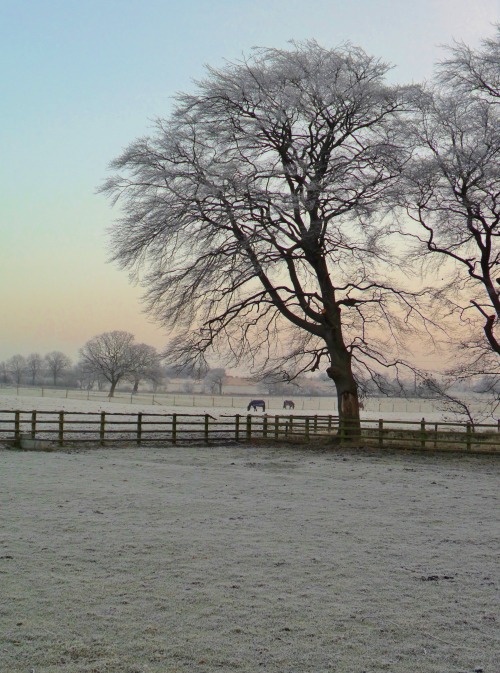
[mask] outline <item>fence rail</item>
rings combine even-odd
[[[7,440],[29,447],[31,442],[55,443],[61,446],[74,443],[90,442],[104,445],[108,443],[177,443],[199,441],[207,442],[229,440],[246,441],[258,438],[271,439],[310,438],[332,434],[337,424],[337,416],[266,415],[240,415],[215,417],[209,414],[185,414],[90,412],[0,410],[0,439]]]
[[[348,422],[339,423],[336,415],[298,415],[241,414],[215,417],[209,414],[186,414],[91,412],[0,410],[0,440],[9,441],[22,448],[47,448],[83,443],[105,445],[118,443],[157,444],[246,442],[256,440],[283,441],[307,441],[336,435],[336,441],[342,444],[347,443],[351,435]],[[500,452],[500,424],[481,424],[438,422],[390,420],[362,420],[357,445],[383,448],[415,448],[425,450],[464,450],[468,452]]]

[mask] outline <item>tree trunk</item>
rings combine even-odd
[[[114,394],[117,383],[117,381],[112,381],[110,391],[108,397],[114,397]]]
[[[339,433],[341,438],[347,441],[355,441],[359,440],[360,434],[360,412],[358,390],[357,384],[352,373],[351,363],[349,354],[347,352],[343,358],[336,358],[336,363],[331,365],[327,370],[328,375],[334,382],[337,390],[339,425]]]
[[[138,392],[139,380],[140,379],[135,379],[133,388],[132,393],[132,394],[136,394]]]

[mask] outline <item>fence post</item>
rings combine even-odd
[[[435,423],[434,430],[434,449],[438,448],[437,447],[438,429],[438,423]]]
[[[384,432],[383,423],[383,419],[379,419],[378,424],[378,442],[379,448],[383,448],[383,440]]]
[[[105,440],[105,412],[103,411],[100,416],[100,442],[101,446],[104,446]]]
[[[235,419],[235,441],[239,442],[240,426],[240,414],[236,414]]]
[[[309,417],[307,416],[305,420],[305,437],[307,441],[309,438]]]
[[[266,438],[267,438],[268,426],[268,421],[267,414],[265,414],[263,420],[263,437]]]
[[[31,420],[31,438],[33,441],[36,437],[36,415],[37,415],[36,411],[32,411]]]
[[[277,440],[279,437],[279,416],[277,415],[275,415],[275,439]]]
[[[139,412],[137,416],[137,444],[139,445],[141,444],[142,436],[142,412]]]
[[[420,426],[421,432],[421,448],[425,450],[426,442],[426,425],[425,418],[423,418],[422,417]]]
[[[177,441],[177,415],[175,412],[172,416],[172,443],[175,445]]]
[[[247,440],[250,440],[251,438],[252,422],[252,418],[250,414],[247,415],[246,432],[246,436]]]
[[[332,416],[333,415],[329,414],[328,419],[328,434],[331,434],[332,424]]]
[[[471,424],[470,422],[467,422],[466,427],[466,445],[467,451],[471,451],[471,435],[472,431]]]
[[[64,442],[64,411],[60,411],[59,414],[59,422],[58,437],[59,445],[62,446]]]
[[[20,440],[20,411],[15,411],[14,422],[14,431],[15,441],[17,444]]]
[[[205,443],[209,444],[209,415],[207,414],[205,414]]]
[[[289,427],[290,435],[293,436],[294,428],[294,418],[292,414],[290,417],[290,425]]]
[[[317,434],[318,424],[318,417],[316,414],[314,417],[314,433]]]

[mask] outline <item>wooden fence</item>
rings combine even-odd
[[[256,440],[305,442],[335,435],[341,445],[347,443],[349,427],[345,422],[339,426],[337,416],[281,415],[256,414],[221,416],[185,414],[42,411],[0,411],[0,439],[25,448],[48,448],[87,442],[103,446],[116,443],[144,445],[149,444],[160,444],[246,442]],[[500,452],[500,423],[482,424],[439,422],[362,419],[361,424],[361,435],[357,444],[361,446],[407,448],[426,450],[464,450],[468,452]]]
[[[114,443],[163,443],[174,444],[186,442],[247,441],[258,438],[280,440],[293,437],[308,439],[333,433],[337,423],[336,416],[264,415],[240,415],[215,417],[209,414],[116,413],[112,412],[0,411],[0,439],[13,441],[17,444],[33,442],[50,442],[60,446],[84,442],[98,443],[102,445]]]

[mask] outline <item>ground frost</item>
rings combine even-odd
[[[456,673],[481,669],[485,673],[496,673],[499,655],[498,618],[498,458],[486,456],[433,455],[312,451],[282,448],[186,447],[159,449],[98,449],[74,452],[41,453],[0,451],[2,522],[0,537],[0,580],[2,588],[0,669],[9,673],[159,673],[183,672],[358,673]]]

